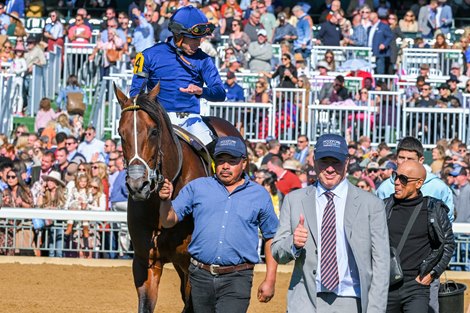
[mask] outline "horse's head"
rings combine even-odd
[[[155,107],[161,107],[154,100],[158,94],[160,89],[158,84],[147,94],[140,94],[134,98],[129,98],[118,88],[114,85],[115,93],[122,110],[122,112],[118,130],[121,137],[122,143],[123,154],[127,164],[127,173],[126,182],[129,193],[134,201],[138,201],[147,200],[153,191],[157,188],[163,179],[161,172],[161,142],[162,126],[155,113]]]

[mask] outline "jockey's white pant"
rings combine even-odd
[[[177,116],[177,112],[169,112],[168,114],[172,123],[173,124],[181,127],[198,138],[205,146],[214,140],[213,135],[211,131],[208,127],[202,120],[200,114],[192,113],[184,117]]]

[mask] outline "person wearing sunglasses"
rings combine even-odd
[[[58,17],[58,11],[53,10],[49,15],[50,19],[50,23],[46,24],[43,31],[43,34],[47,41],[48,46],[47,51],[54,51],[54,47],[57,45],[63,48],[64,44],[63,35],[64,37],[64,27],[59,18]]]
[[[449,208],[448,215],[450,222],[454,221],[454,205],[453,194],[449,187],[438,177],[431,173],[426,173],[426,177],[420,190],[423,195],[433,197],[442,201]],[[424,161],[424,149],[422,143],[417,139],[411,136],[401,139],[397,146],[397,163],[398,167],[403,163],[408,160],[416,161],[423,165]],[[395,192],[395,181],[391,178],[384,181],[376,191],[377,196],[382,199],[386,199]],[[434,312],[439,312],[438,294],[439,282],[435,281],[431,287],[431,295],[429,305],[433,308]]]
[[[7,222],[10,227],[5,227],[3,231],[0,232],[0,244],[1,242],[0,254],[13,255],[13,254],[18,255],[33,256],[34,239],[33,241],[34,234],[31,229],[31,220],[11,220]],[[30,208],[34,206],[33,196],[29,188],[23,179],[20,171],[9,169],[6,174],[5,177],[8,187],[2,192],[1,207]],[[16,247],[16,249],[4,249],[8,247]]]
[[[81,153],[85,158],[88,163],[99,161],[105,161],[105,156],[104,147],[105,143],[97,138],[96,137],[96,129],[91,125],[86,128],[85,133],[85,137],[83,141],[79,144],[78,149],[78,153]]]
[[[271,246],[273,256],[278,263],[283,264],[295,262],[287,303],[287,312],[339,312],[343,313],[376,312],[385,312],[389,281],[390,254],[385,212],[383,202],[371,193],[364,191],[350,183],[346,177],[349,160],[348,147],[345,138],[335,134],[324,134],[317,139],[314,154],[314,167],[318,177],[316,184],[291,192],[284,198],[280,216],[280,225]]]
[[[200,99],[203,98],[209,101],[224,101],[226,94],[221,78],[211,58],[199,48],[203,37],[210,36],[216,27],[209,22],[203,12],[192,6],[186,6],[176,10],[170,19],[168,29],[174,34],[165,42],[161,42],[142,52],[137,54],[134,69],[134,74],[130,91],[130,96],[135,98],[143,89],[152,90],[159,82],[160,90],[157,99],[168,113],[172,123],[180,126],[197,137],[206,145],[210,144],[209,152],[215,144],[212,133],[208,127],[202,120],[200,114]],[[190,119],[192,123],[186,123]]]
[[[380,185],[382,182],[380,175],[379,164],[376,162],[371,162],[367,164],[366,170],[366,174],[368,178],[372,181],[373,185],[372,187],[375,189],[377,189]]]
[[[388,295],[387,312],[406,312],[427,313],[430,296],[430,286],[433,281],[439,282],[439,277],[446,269],[451,259],[455,246],[451,223],[447,214],[448,207],[441,201],[435,198],[426,196],[420,191],[424,184],[427,176],[424,166],[416,160],[406,160],[399,165],[397,170],[392,173],[391,179],[394,185],[394,193],[388,198],[384,200],[387,216],[390,246],[398,250],[400,263],[404,276],[402,280],[394,283],[390,287]],[[403,236],[405,236],[404,243],[400,245]],[[405,230],[411,227],[409,233]]]

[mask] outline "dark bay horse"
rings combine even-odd
[[[128,227],[134,249],[133,269],[134,281],[138,296],[138,312],[153,312],[157,301],[159,284],[164,264],[172,262],[181,280],[180,290],[184,305],[183,313],[193,312],[190,296],[190,289],[188,272],[190,257],[187,251],[193,229],[193,218],[186,218],[171,229],[162,228],[159,219],[160,200],[158,196],[158,190],[164,178],[173,180],[175,195],[191,180],[206,175],[206,171],[200,157],[186,142],[176,137],[166,111],[155,99],[159,92],[159,84],[147,94],[142,93],[132,100],[114,85],[115,93],[122,110],[119,126],[119,131],[122,141],[123,152],[127,165],[127,174],[126,181],[129,193],[127,216],[128,216]],[[240,136],[235,127],[226,121],[212,116],[209,121],[219,136]]]

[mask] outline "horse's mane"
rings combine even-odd
[[[136,102],[140,107],[144,111],[149,115],[156,124],[157,131],[159,136],[163,135],[162,134],[162,122],[164,122],[169,132],[173,139],[175,138],[171,121],[166,111],[160,104],[157,100],[149,97],[148,93],[140,93],[137,97]]]

